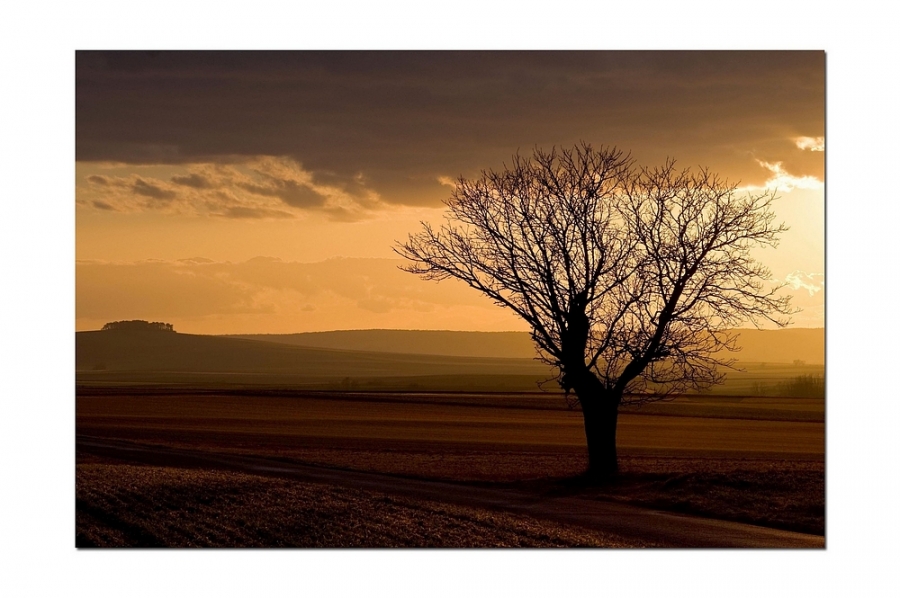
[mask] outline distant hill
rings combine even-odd
[[[76,333],[76,383],[89,385],[146,384],[200,385],[211,388],[223,385],[242,385],[353,390],[501,391],[506,392],[537,391],[539,383],[552,381],[552,369],[532,358],[443,355],[425,351],[465,351],[520,355],[531,345],[526,333],[469,333],[398,331],[363,331],[310,335],[256,335],[252,338],[194,335],[152,330],[108,330]],[[758,392],[759,385],[776,388],[778,383],[802,375],[822,376],[824,356],[824,330],[741,331],[745,350],[736,354],[750,365],[745,372],[729,372],[729,382],[716,392],[739,394]],[[372,347],[405,349],[405,353],[372,350],[366,351],[302,346],[280,342],[261,341],[254,338],[303,340],[309,338],[329,341],[363,339]],[[543,384],[544,390],[560,391],[556,383]],[[807,365],[795,364],[794,360],[805,361]],[[397,338],[406,344],[398,346]]]
[[[306,347],[376,352],[496,358],[533,358],[536,354],[530,335],[524,332],[475,332],[396,330],[350,330],[289,334],[228,335],[222,338],[237,338]],[[825,364],[825,342],[824,328],[795,328],[778,330],[739,329],[741,351],[728,356],[744,362],[791,363],[798,360],[811,364]]]
[[[529,334],[524,332],[475,332],[408,330],[382,330],[376,329],[283,334],[228,335],[224,338],[239,338],[298,346],[345,350],[468,357],[507,358],[533,359],[537,354]]]
[[[383,377],[485,375],[519,375],[549,377],[549,368],[531,359],[478,358],[322,349],[245,339],[151,331],[111,330],[111,331],[76,332],[76,372],[93,374],[100,377],[123,372],[147,372],[179,374],[211,374],[215,373],[283,375],[320,380],[348,377]]]

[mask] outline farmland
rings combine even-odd
[[[288,387],[182,386],[177,388],[141,385],[79,385],[77,399],[79,533],[86,544],[118,545],[129,540],[128,530],[155,528],[152,537],[167,545],[184,545],[183,532],[161,532],[155,520],[103,527],[102,522],[122,521],[110,504],[156,505],[154,475],[166,487],[172,484],[202,498],[205,480],[219,480],[215,468],[203,467],[185,482],[176,467],[140,470],[147,464],[84,448],[84,439],[128,442],[155,450],[178,450],[190,454],[264,458],[276,463],[307,465],[330,469],[518,492],[537,497],[565,495],[593,501],[608,501],[820,535],[824,533],[824,400],[696,396],[625,411],[619,419],[621,474],[614,482],[596,487],[578,477],[586,466],[581,413],[568,407],[561,394],[536,393],[358,392],[312,391]],[[527,530],[504,536],[494,529],[477,528],[468,540],[454,536],[449,545],[649,545],[647,540],[579,526],[575,531],[526,531],[547,523],[495,509],[492,516],[511,517],[504,528]],[[391,539],[372,531],[349,534],[344,541],[280,536],[271,545],[424,545],[426,534]],[[489,512],[466,505],[433,506],[432,501],[392,496],[420,515],[398,514],[401,519],[435,512],[434,530],[444,529],[454,517],[485,517]],[[310,495],[309,487],[260,480],[259,492],[271,497],[273,513]],[[238,514],[250,508],[236,503],[228,506],[249,530],[264,524]],[[375,495],[354,495],[364,513],[382,498]],[[237,546],[265,541],[251,535],[229,536]],[[138,488],[125,499],[118,488]],[[373,526],[385,524],[375,517]]]
[[[521,517],[432,502],[401,499],[378,493],[229,472],[92,463],[79,466],[77,505],[78,546],[217,547],[486,547],[554,547],[563,546],[624,547],[636,544],[613,535]]]
[[[819,331],[750,333],[748,356],[772,358],[771,362],[741,362],[717,388],[668,401],[622,408],[618,423],[619,475],[601,485],[582,477],[587,465],[582,414],[554,381],[554,371],[541,362],[524,356],[521,334],[373,331],[305,336],[231,338],[163,332],[107,331],[76,333],[76,535],[80,546],[819,546],[825,529],[825,405]],[[812,363],[761,349],[775,335]]]

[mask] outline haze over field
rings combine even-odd
[[[76,379],[79,384],[146,383],[274,386],[279,384],[309,388],[355,390],[401,390],[559,392],[555,370],[534,358],[533,346],[527,333],[511,333],[379,330],[239,337],[193,335],[151,330],[107,330],[76,333]],[[746,349],[728,356],[740,358],[736,370],[727,372],[726,384],[711,388],[712,394],[797,393],[784,390],[784,385],[800,376],[824,376],[824,329],[790,329],[773,331],[741,331]]]
[[[482,332],[403,330],[343,330],[311,333],[255,335],[238,335],[234,337],[301,346],[348,350],[476,357],[535,358],[536,352],[530,334],[522,332]],[[793,328],[773,331],[766,330],[744,329],[739,331],[738,346],[742,349],[728,357],[744,362],[788,363],[798,360],[811,364],[825,364],[824,329]]]

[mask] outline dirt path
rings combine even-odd
[[[79,436],[76,448],[93,454],[162,466],[225,469],[363,489],[413,498],[516,513],[616,534],[621,536],[673,547],[824,548],[824,537],[731,522],[663,512],[622,504],[569,496],[548,496],[516,490],[492,489],[463,484],[410,479],[394,476],[283,462],[275,459],[210,453],[150,446],[127,442]]]

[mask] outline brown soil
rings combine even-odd
[[[619,501],[658,509],[823,535],[825,526],[824,422],[794,420],[791,414],[772,419],[772,404],[745,405],[739,409],[715,404],[714,409],[739,417],[698,417],[675,412],[683,407],[674,404],[671,414],[625,415],[621,429],[620,476],[602,485],[588,484],[579,476],[587,467],[578,413],[550,411],[487,396],[482,407],[473,395],[428,398],[377,396],[248,397],[184,392],[159,394],[111,389],[98,394],[79,393],[77,404],[77,433],[83,435],[207,452],[258,456],[349,470],[521,489],[544,495],[560,494]],[[79,455],[80,464],[101,463],[89,455]]]
[[[388,496],[380,493],[222,471],[105,464],[84,463],[77,467],[76,520],[78,547],[459,547],[622,547],[645,546],[609,534],[541,521],[523,516]]]

